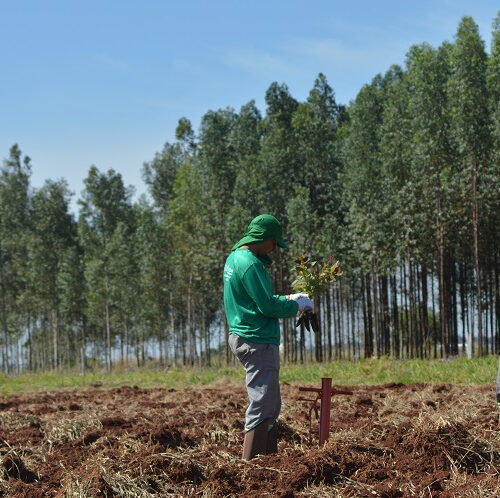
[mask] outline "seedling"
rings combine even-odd
[[[327,262],[319,262],[311,259],[304,251],[296,261],[296,271],[297,277],[292,283],[292,287],[295,291],[308,294],[311,298],[315,299],[322,293],[327,290],[328,286],[339,278],[343,273],[339,262],[334,260],[331,255]],[[319,326],[316,313],[309,311],[301,313],[295,326],[297,327],[303,324],[309,332],[311,327],[315,333],[319,331]]]

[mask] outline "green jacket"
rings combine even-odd
[[[280,344],[279,318],[293,317],[297,314],[298,306],[295,301],[287,300],[286,296],[273,295],[271,278],[263,263],[249,249],[235,249],[228,257],[225,264],[223,277],[224,291],[224,305],[230,333],[236,334],[252,342],[261,343]]]

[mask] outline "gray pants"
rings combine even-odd
[[[229,345],[232,351],[241,363],[246,371],[246,385],[250,403],[245,413],[245,431],[252,430],[267,418],[270,426],[275,423],[279,415],[281,407],[281,401],[279,381],[279,370],[280,366],[279,347],[274,344],[261,344],[248,341],[235,334],[229,334]]]

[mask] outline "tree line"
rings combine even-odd
[[[69,209],[71,194],[65,181],[47,180],[39,190],[30,187],[31,160],[14,144],[0,171],[0,302],[1,364],[4,372],[84,367],[142,366],[152,359],[162,365],[207,365],[226,353],[227,329],[222,308],[222,270],[226,256],[253,217],[266,211],[282,221],[289,250],[276,252],[270,271],[277,293],[288,293],[294,277],[294,258],[304,251],[320,261],[332,256],[341,262],[345,275],[319,297],[320,332],[315,333],[296,327],[293,320],[282,320],[283,357],[286,362],[321,361],[390,355],[399,358],[444,358],[458,354],[485,355],[499,350],[500,168],[500,13],[493,22],[491,50],[488,54],[473,18],[462,18],[453,41],[435,48],[425,43],[409,48],[404,67],[394,65],[365,85],[348,105],[339,104],[324,74],[319,74],[305,102],[296,101],[285,84],[272,83],[266,92],[264,116],[252,100],[237,111],[231,108],[207,111],[196,133],[188,119],[180,118],[174,140],[143,165],[143,178],[149,193],[132,202],[133,188],[125,186],[119,172],[90,166],[75,216]]]

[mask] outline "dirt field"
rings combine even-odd
[[[494,386],[410,385],[361,386],[352,388],[353,396],[335,396],[332,403],[330,440],[322,450],[317,447],[317,420],[313,417],[311,434],[309,428],[308,405],[297,399],[304,396],[295,385],[282,384],[283,407],[279,427],[280,432],[279,455],[263,456],[248,463],[240,459],[246,395],[243,384],[218,383],[182,389],[141,389],[135,386],[109,390],[96,387],[90,390],[28,393],[0,399],[0,496],[31,497],[45,496],[72,497],[115,496],[138,497],[157,496],[248,497],[252,496],[371,497],[428,496],[452,497],[500,496],[500,436],[494,404]]]

